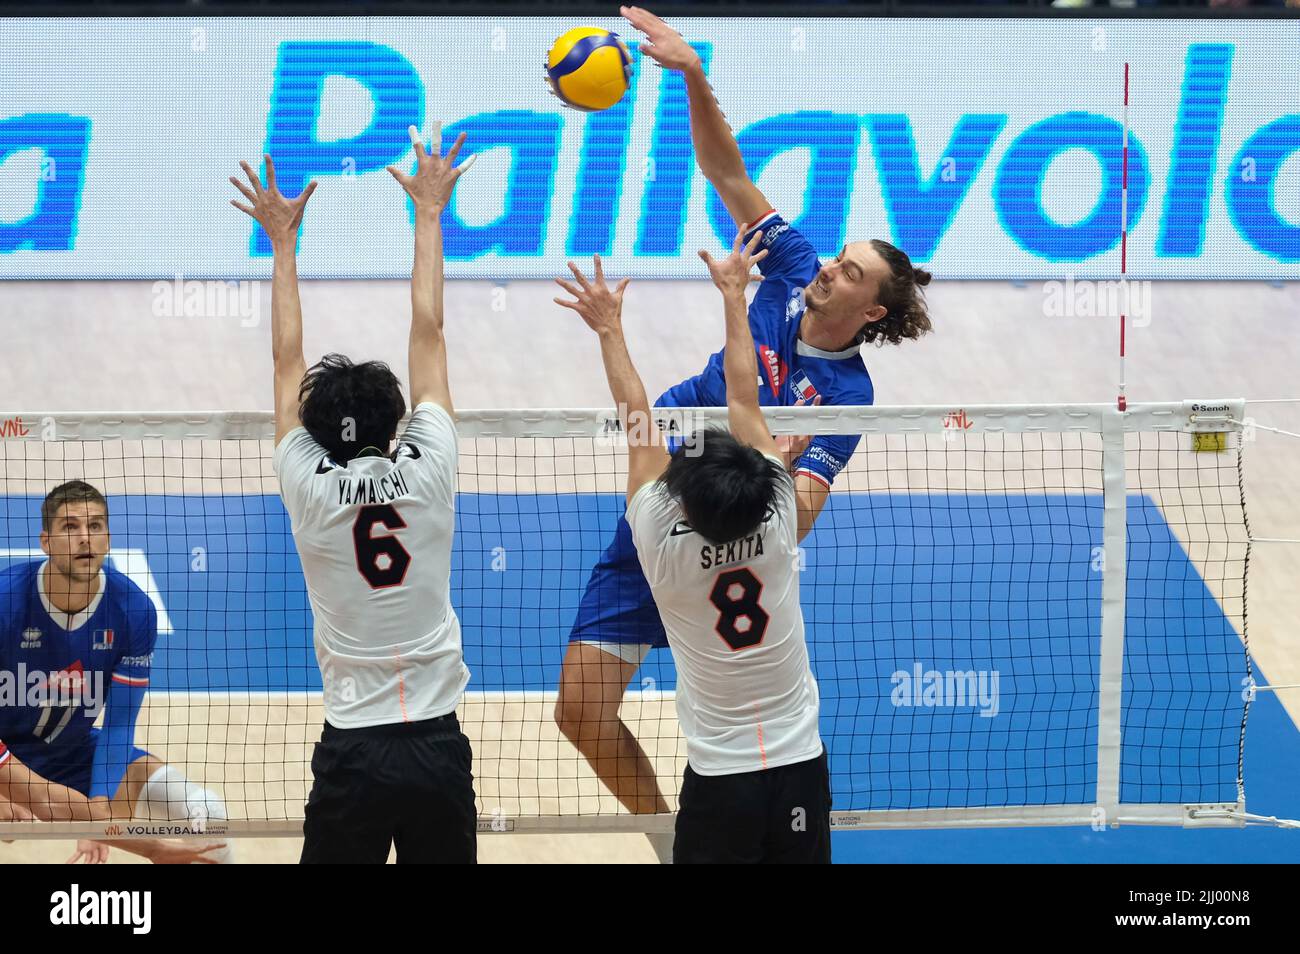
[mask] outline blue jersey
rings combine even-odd
[[[823,352],[799,340],[799,329],[804,312],[803,289],[815,279],[821,265],[809,241],[773,212],[749,230],[744,240],[748,241],[756,230],[764,232],[761,244],[769,253],[758,265],[764,277],[747,313],[755,344],[760,381],[759,399],[762,406],[791,406],[802,400],[809,405],[819,396],[823,405],[872,405],[874,398],[873,386],[857,345],[839,352]],[[723,350],[712,355],[702,373],[667,390],[655,404],[660,407],[726,406]],[[813,438],[795,466],[795,472],[806,474],[828,486],[848,462],[860,439],[858,435],[820,435]]]
[[[41,559],[0,571],[0,737],[11,750],[38,771],[37,763],[58,757],[57,752],[94,751],[95,772],[96,794],[111,794],[129,759],[135,720],[147,686],[157,630],[157,614],[151,599],[125,575],[107,566],[101,571],[99,591],[84,611],[70,616],[51,605],[45,593]],[[103,735],[93,730],[97,718],[107,708]]]

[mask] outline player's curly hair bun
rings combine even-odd
[[[863,342],[881,345],[887,342],[897,344],[906,339],[915,339],[933,330],[928,308],[921,290],[930,283],[932,276],[928,271],[914,267],[906,253],[887,242],[875,238],[870,244],[890,267],[891,277],[880,286],[879,303],[888,309],[884,318],[864,325],[858,336]]]

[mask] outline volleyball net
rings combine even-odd
[[[1246,632],[1247,529],[1242,456],[1242,401],[1133,404],[1124,414],[1104,405],[768,409],[774,434],[860,434],[862,440],[800,552],[801,595],[811,660],[819,685],[837,828],[882,828],[1130,824],[1240,826],[1245,812],[1242,756],[1252,674]],[[148,594],[158,613],[158,638],[135,742],[224,798],[233,835],[299,835],[323,713],[307,591],[271,464],[273,423],[269,414],[14,414],[0,449],[0,569],[40,558],[40,504],[54,485],[78,478],[107,496],[113,545],[107,560]],[[553,721],[561,663],[586,580],[624,510],[627,449],[612,411],[544,409],[459,412],[460,453],[451,592],[472,677],[459,715],[472,744],[482,831],[642,831],[671,829],[672,816],[631,816],[618,805]],[[654,650],[629,687],[620,713],[650,757],[670,806],[675,803],[686,754],[674,707],[675,673],[669,650]],[[102,824],[4,823],[6,837],[103,836]],[[725,418],[725,409],[657,411],[661,426],[678,434]],[[1,679],[18,686],[21,634],[4,633]],[[0,741],[8,703],[0,685]]]

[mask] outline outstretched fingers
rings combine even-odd
[[[314,192],[318,185],[317,181],[313,180],[305,187],[300,195],[294,200],[294,204],[299,208],[303,207]]]
[[[262,183],[248,162],[241,160],[240,165],[249,180],[255,194],[260,197],[263,191]]]
[[[584,291],[590,291],[591,287],[589,282],[576,265],[571,261],[566,264],[577,279],[579,284]]]
[[[478,157],[477,153],[471,155],[468,159],[459,166],[454,169],[457,178],[470,168],[474,163]]]
[[[445,158],[449,164],[453,164],[463,145],[467,138],[467,132],[462,131],[457,138],[449,150]]]
[[[620,8],[621,14],[636,28],[651,37],[652,33],[659,32],[658,28],[665,25],[659,17],[641,8],[632,6],[624,6]]]
[[[413,124],[408,127],[408,134],[409,138],[418,158],[422,158],[429,155],[419,129],[416,125]]]
[[[557,277],[554,281],[567,292],[577,298],[581,298],[583,294],[582,290],[575,285]]]
[[[232,176],[228,179],[240,192],[246,198],[251,202],[256,203],[257,198],[253,191],[236,177]]]
[[[662,55],[654,45],[653,43],[647,40],[640,44],[640,51],[647,56],[658,66],[664,66]]]

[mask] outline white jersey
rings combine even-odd
[[[350,728],[428,719],[448,714],[457,708],[470,674],[463,660],[459,622],[450,604],[450,574],[458,436],[449,414],[437,404],[423,403],[414,410],[393,457],[358,457],[342,467],[300,426],[283,437],[272,458],[302,564],[314,619],[314,645],[323,680],[325,716],[332,726]]]
[[[773,509],[754,534],[721,547],[708,543],[686,524],[680,507],[657,482],[644,485],[628,503],[627,518],[642,567],[654,596],[677,668],[676,714],[687,741],[688,762],[696,773],[707,776],[750,772],[814,759],[821,755],[818,689],[809,664],[799,593],[797,515],[792,481],[782,480]]]

